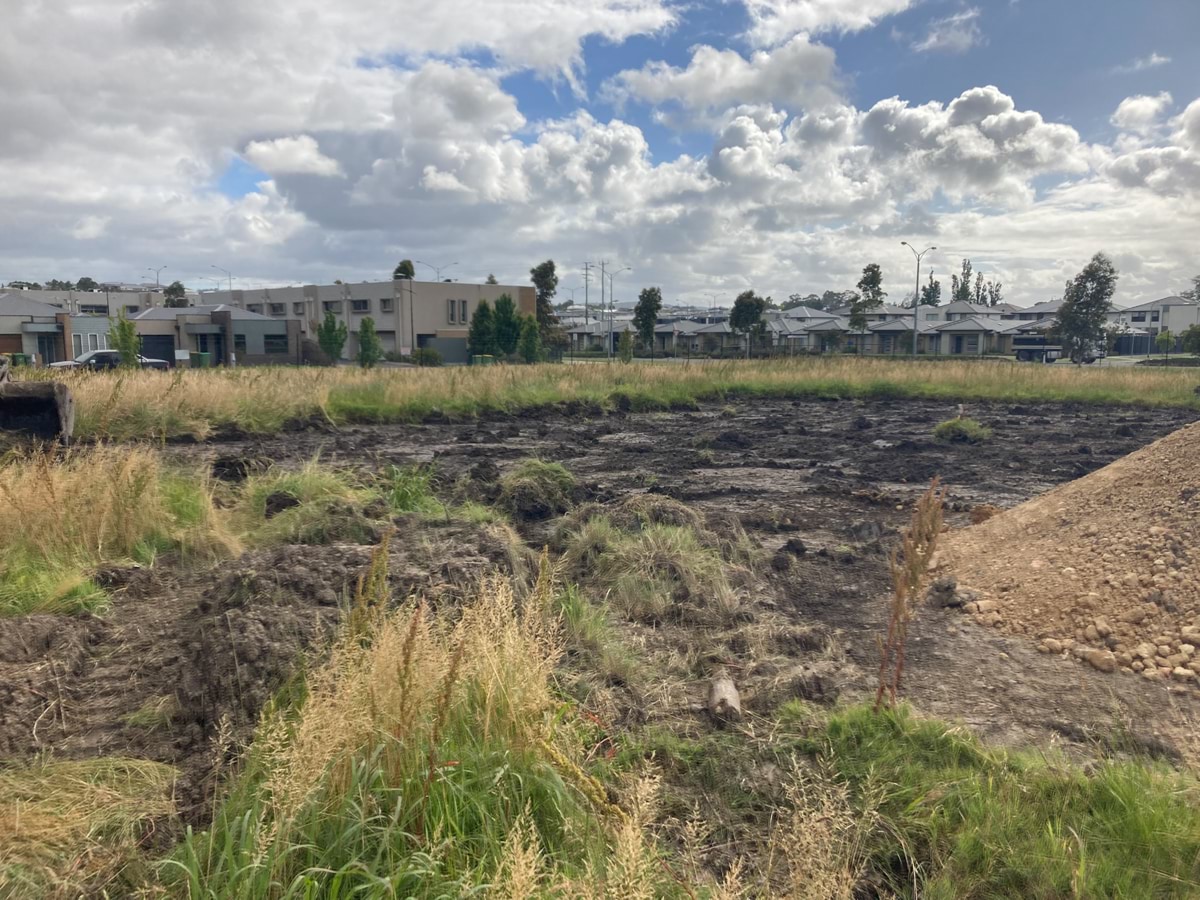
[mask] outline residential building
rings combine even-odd
[[[533,286],[474,284],[458,282],[425,282],[408,279],[390,281],[205,292],[204,303],[238,308],[280,322],[295,322],[302,339],[316,340],[316,328],[328,312],[348,326],[349,338],[343,350],[343,359],[352,359],[357,355],[360,323],[370,315],[385,351],[409,354],[414,347],[436,349],[446,362],[466,362],[468,358],[466,342],[470,320],[482,299],[493,303],[504,293],[512,297],[520,314],[536,315],[536,295]]]
[[[132,318],[142,339],[142,354],[149,358],[163,359],[173,364],[190,362],[191,353],[208,353],[213,365],[251,365],[298,364],[303,362],[299,319],[275,318],[224,304],[178,308],[150,308]]]
[[[1178,296],[1170,296],[1160,299],[1125,308],[1112,308],[1108,315],[1109,322],[1115,325],[1124,326],[1132,330],[1143,331],[1153,337],[1164,331],[1168,331],[1177,336],[1193,325],[1200,325],[1200,303]]]
[[[14,290],[10,291],[30,300],[43,303],[73,314],[116,316],[124,311],[129,317],[145,309],[164,304],[165,298],[161,291],[147,290],[101,290],[89,291],[67,290]]]

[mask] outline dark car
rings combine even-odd
[[[71,368],[114,369],[120,366],[120,352],[112,349],[89,350],[73,360],[51,363],[49,367],[58,368]],[[140,366],[146,369],[166,370],[170,367],[167,361],[139,356]]]

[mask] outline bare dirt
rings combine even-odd
[[[741,586],[742,611],[734,621],[707,628],[676,624],[621,623],[623,638],[650,662],[637,684],[615,680],[593,700],[604,721],[696,720],[715,669],[731,672],[748,715],[766,714],[791,697],[817,703],[866,696],[873,690],[877,638],[884,624],[888,551],[918,492],[936,475],[949,487],[949,523],[964,526],[972,509],[986,503],[1005,509],[1105,465],[1197,418],[1190,411],[1101,409],[1052,405],[975,405],[966,412],[994,430],[993,440],[980,446],[940,445],[931,438],[932,426],[958,412],[951,403],[758,401],[672,413],[605,416],[583,408],[534,416],[412,426],[375,426],[167,447],[176,461],[236,473],[241,459],[293,466],[318,456],[324,464],[370,469],[419,462],[435,463],[443,492],[494,498],[501,473],[530,456],[562,462],[582,484],[576,499],[609,505],[636,493],[659,493],[689,505],[715,533],[745,530],[763,558],[753,580]],[[262,706],[326,641],[369,554],[369,546],[338,544],[261,550],[207,572],[188,572],[167,560],[150,570],[112,572],[115,604],[103,617],[7,619],[0,634],[0,756],[123,754],[158,759],[183,768],[183,799],[202,812],[215,759],[248,739]],[[1039,654],[1036,639],[981,626],[957,610],[923,608],[912,628],[904,695],[924,712],[963,722],[991,741],[1094,750],[1097,742],[1194,759],[1188,740],[1198,703],[1192,695],[1138,678],[1115,678],[1056,655]],[[487,570],[528,572],[530,554],[552,538],[553,519],[518,523],[529,550],[514,547],[492,527],[401,520],[390,558],[396,596],[441,593],[450,604]]]

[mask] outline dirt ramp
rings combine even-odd
[[[956,575],[959,586],[979,593],[965,607],[985,623],[1036,639],[1044,651],[1070,653],[1104,671],[1119,670],[1195,688],[1200,672],[1200,525],[1200,424],[1191,424],[1095,472],[950,536],[943,546],[943,568]]]

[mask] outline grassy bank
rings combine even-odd
[[[1068,402],[1200,408],[1200,374],[1185,370],[1023,365],[1001,362],[916,362],[838,357],[685,365],[551,365],[510,367],[380,370],[290,368],[128,373],[67,373],[59,376],[70,382],[77,399],[77,432],[81,437],[129,439],[190,434],[202,437],[225,425],[257,432],[274,432],[295,421],[364,422],[418,422],[431,415],[467,416],[495,412],[513,413],[554,404],[576,402],[604,408],[663,409],[732,396],[799,398],[932,398],[953,401]]]

